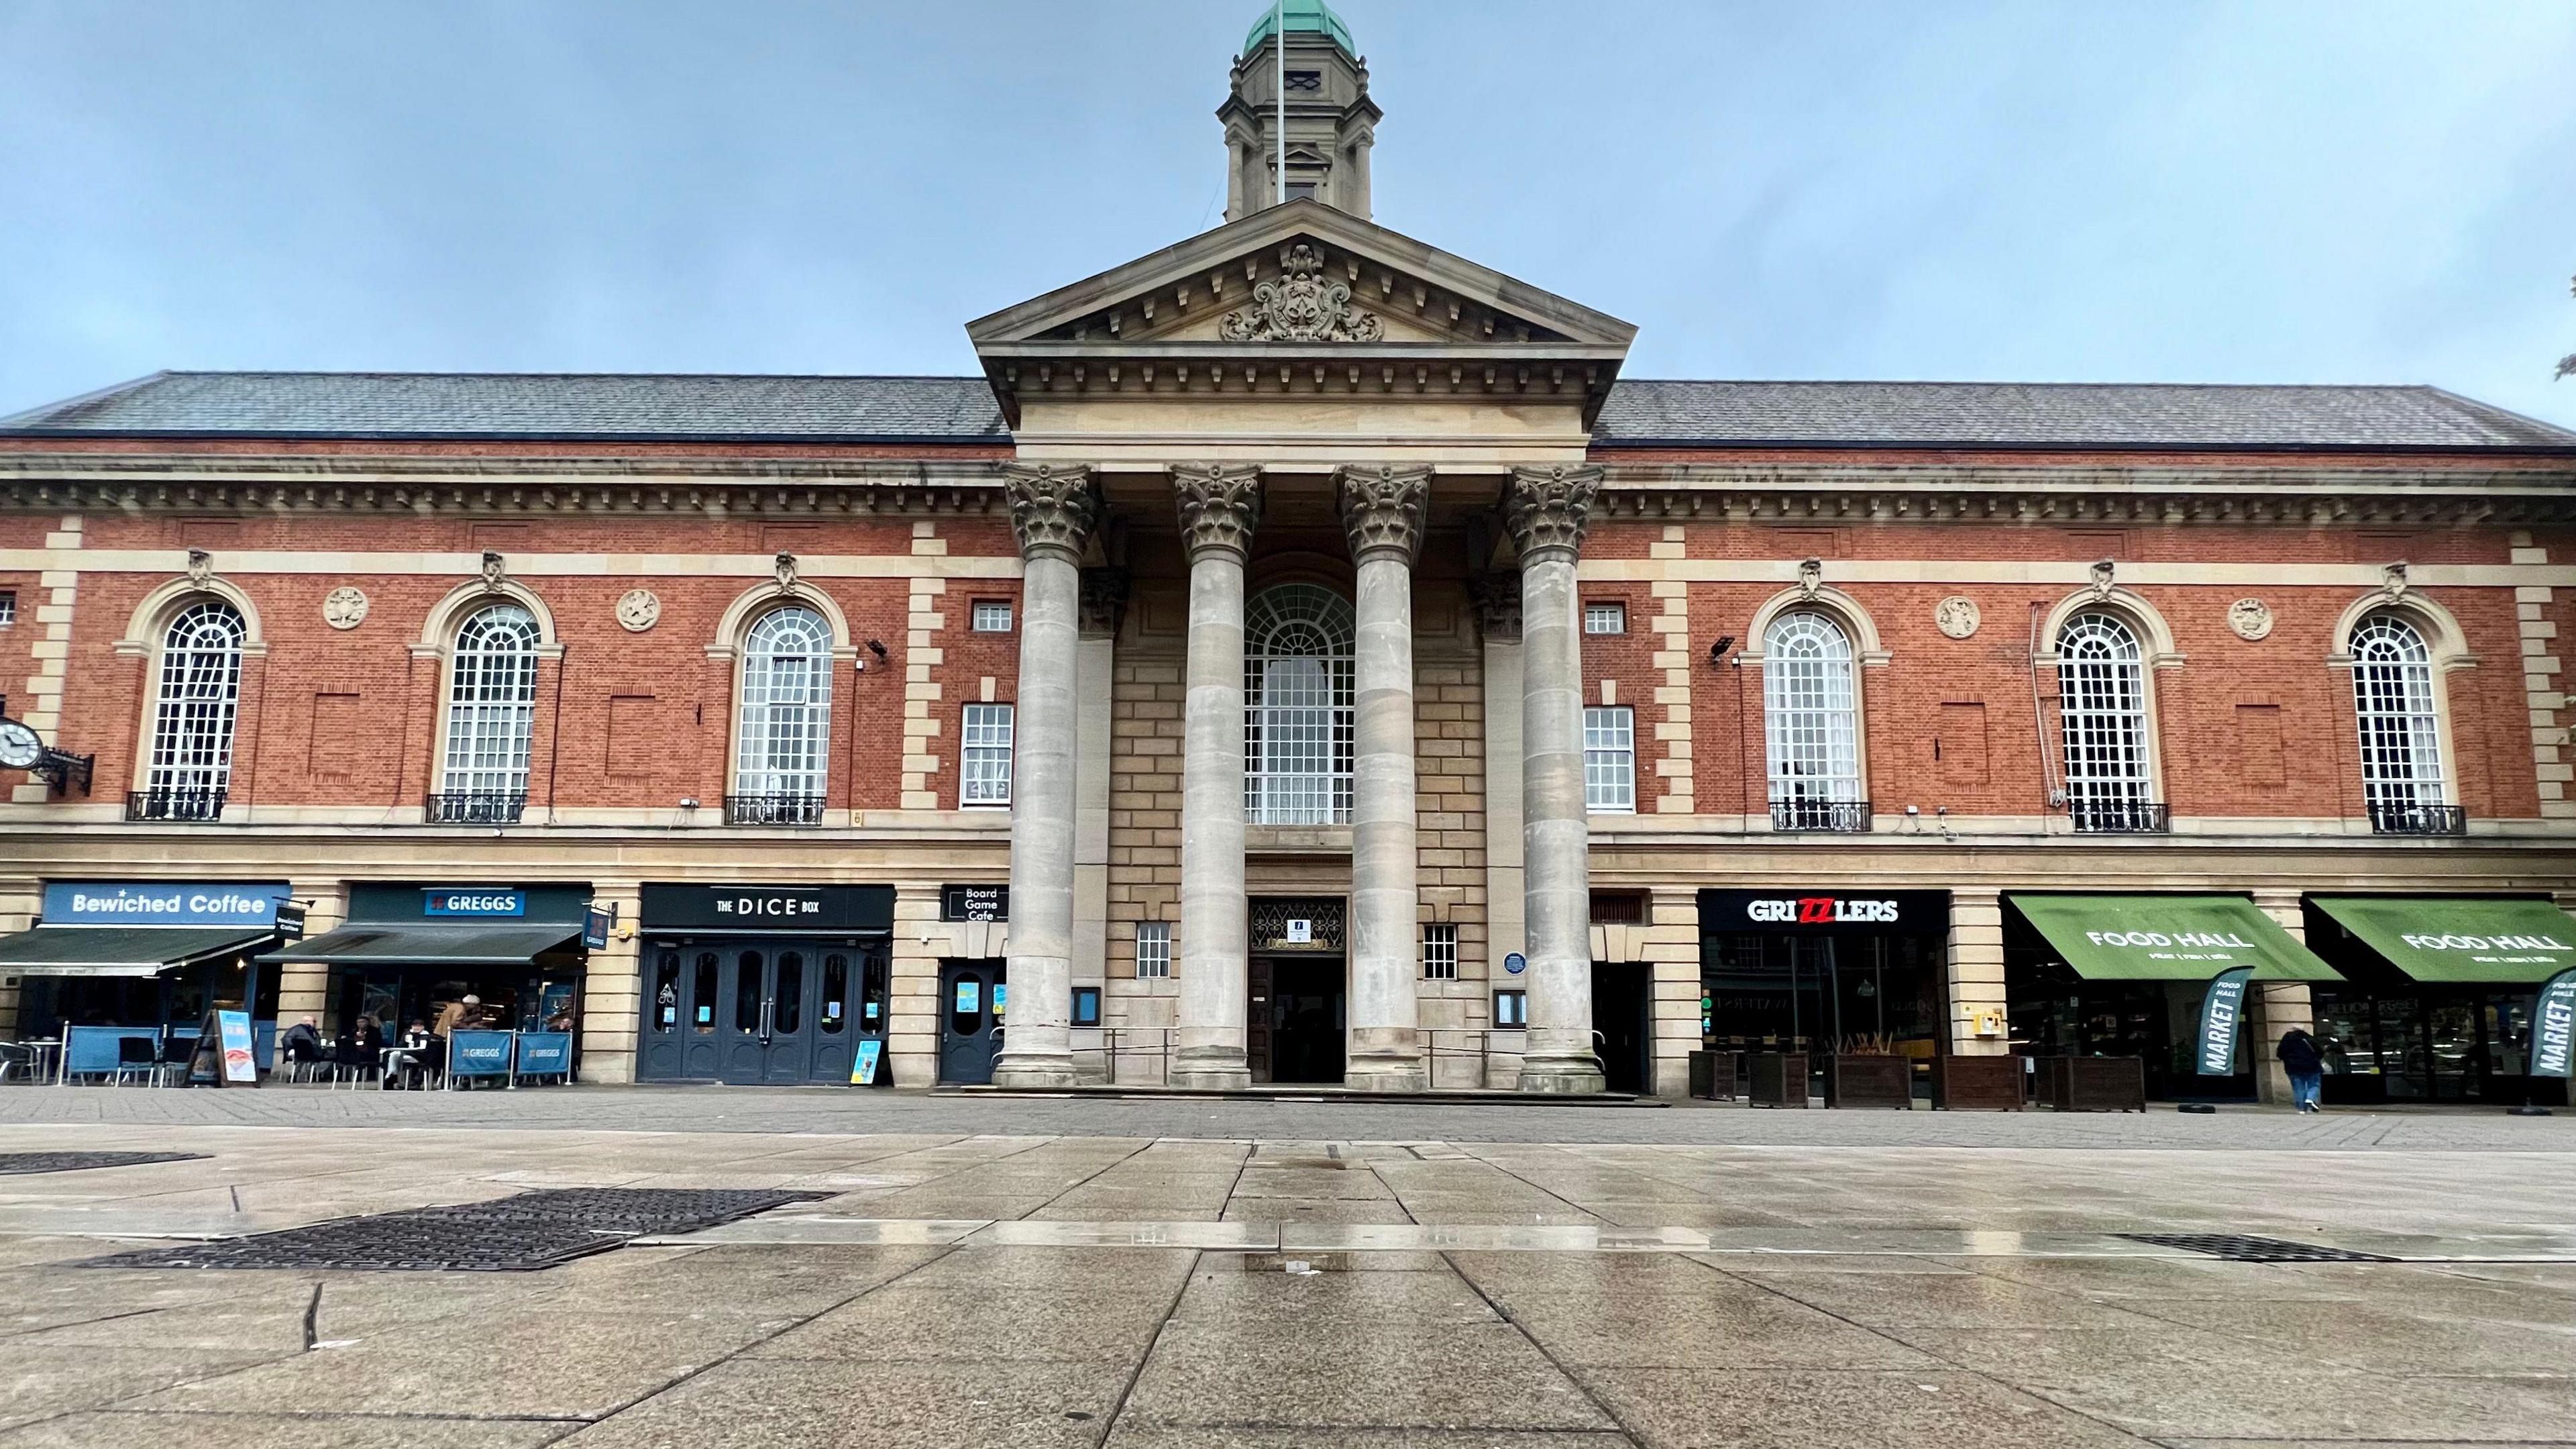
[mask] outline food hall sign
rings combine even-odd
[[[1700,920],[1704,934],[1759,933],[1806,934],[1842,932],[1854,934],[1945,931],[1948,923],[1948,896],[1942,891],[1882,891],[1864,890],[1804,891],[1783,889],[1711,890],[1699,892]]]

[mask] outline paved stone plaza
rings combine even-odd
[[[201,1159],[0,1178],[0,1445],[410,1446],[871,1444],[1439,1446],[2576,1443],[2576,1117],[2516,1121],[2485,1113],[2072,1117],[983,1099],[746,1091],[465,1093],[0,1091],[0,1150],[201,1152]],[[828,1195],[748,1220],[521,1274],[97,1269],[66,1265],[109,1253],[552,1187],[787,1188]],[[2231,1232],[2379,1253],[2395,1263],[2252,1264],[2112,1235]]]

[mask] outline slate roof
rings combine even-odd
[[[2485,448],[2576,447],[2576,433],[2429,387],[1621,380],[1613,386],[1594,429],[1596,444],[1940,446]]]
[[[0,419],[0,434],[63,436],[95,435],[674,441],[886,442],[1007,442],[1009,435],[990,387],[981,377],[885,377],[752,375],[163,372],[89,395]]]
[[[629,441],[1006,443],[1010,435],[984,378],[735,375],[167,372],[0,419],[0,435]],[[1624,380],[1613,385],[1594,432],[1597,445],[2194,448],[2576,448],[2576,433],[2423,386],[2271,386]]]

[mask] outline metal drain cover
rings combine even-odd
[[[335,1221],[242,1238],[130,1252],[77,1263],[80,1267],[407,1271],[534,1271],[617,1247],[637,1236],[696,1231],[786,1204],[826,1198],[828,1193],[769,1190],[569,1189],[530,1192],[487,1202],[426,1208]]]
[[[2254,1235],[2199,1233],[2123,1233],[2115,1236],[2132,1241],[2199,1252],[2232,1261],[2263,1263],[2394,1263],[2401,1259]]]
[[[30,1174],[204,1159],[208,1154],[182,1153],[64,1151],[53,1152],[0,1153],[0,1174]]]

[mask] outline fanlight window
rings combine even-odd
[[[1247,605],[1245,755],[1247,813],[1250,823],[1272,825],[1347,823],[1350,819],[1353,763],[1355,618],[1351,603],[1319,585],[1298,583],[1275,586],[1256,595]]]
[[[451,667],[442,791],[450,795],[524,797],[528,789],[536,689],[536,665],[540,631],[530,611],[517,604],[496,604],[474,613],[459,629]]]
[[[749,631],[744,650],[736,793],[747,796],[821,797],[825,791],[829,731],[832,630],[817,611],[792,605],[764,615]]]
[[[2420,632],[2399,616],[2380,614],[2365,619],[2353,632],[2351,650],[2365,801],[2374,818],[2399,817],[2420,807],[2442,805],[2445,794],[2430,652]]]
[[[1770,796],[1771,802],[1856,802],[1863,798],[1859,774],[1853,650],[1849,637],[1836,621],[1822,613],[1797,612],[1780,615],[1767,628],[1762,662]]]
[[[155,797],[173,802],[172,811],[203,806],[207,819],[221,809],[221,797],[228,788],[239,699],[245,626],[241,615],[227,603],[208,601],[191,605],[174,619],[164,634],[155,700],[146,787]]]
[[[2057,643],[2065,784],[2070,807],[2079,818],[2118,819],[2153,800],[2141,646],[2134,631],[2122,619],[2104,612],[2074,616],[2060,631]]]

